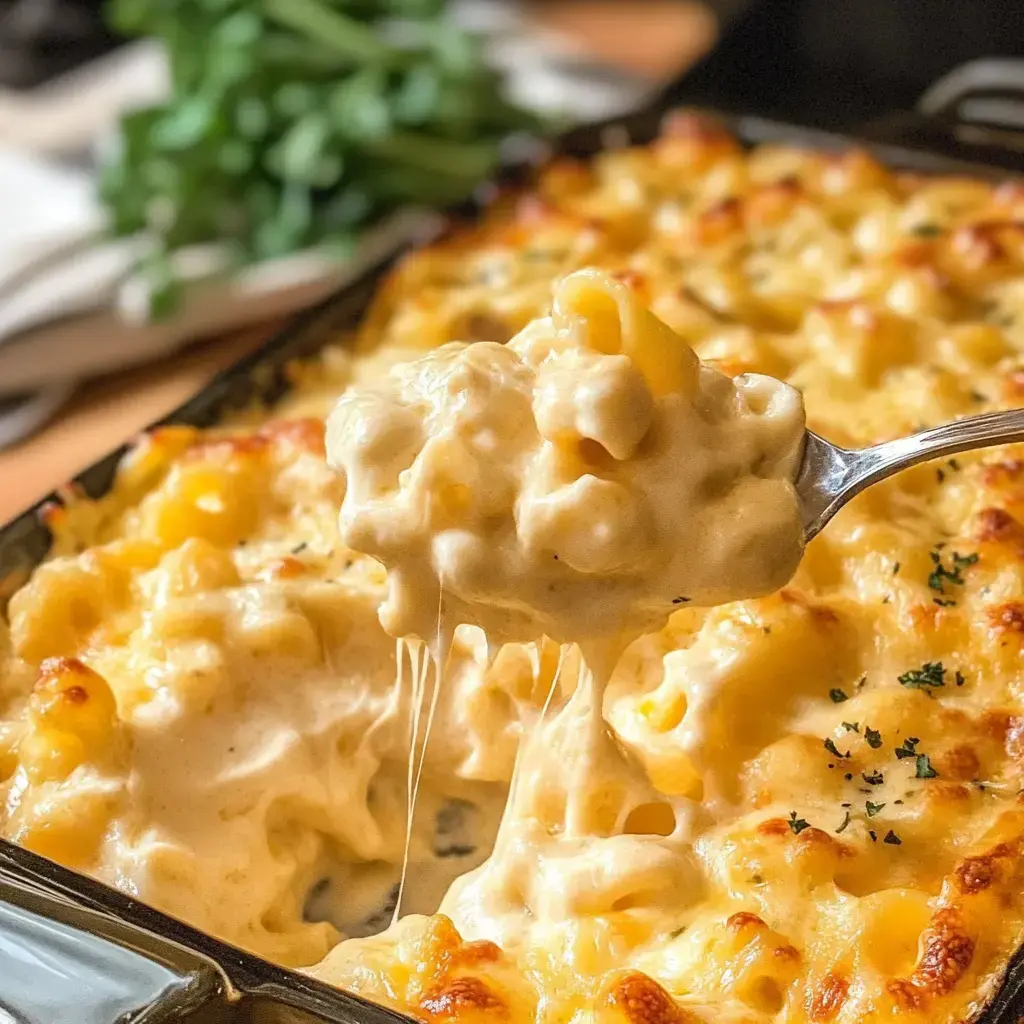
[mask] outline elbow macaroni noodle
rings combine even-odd
[[[219,429],[160,428],[138,442],[107,497],[48,510],[54,553],[12,598],[0,630],[0,825],[5,835],[229,940],[426,1020],[625,1024],[953,1023],[970,1019],[991,996],[1024,932],[1024,680],[1024,451],[1011,447],[915,468],[862,494],[810,545],[788,583],[796,551],[782,559],[760,597],[742,597],[745,577],[721,607],[699,608],[695,562],[676,562],[680,542],[713,559],[714,547],[674,535],[660,493],[728,498],[685,461],[666,480],[643,475],[647,430],[674,409],[713,431],[735,421],[750,440],[735,474],[777,451],[753,537],[784,512],[800,409],[736,376],[766,374],[801,390],[809,427],[840,444],[863,445],[966,414],[1021,405],[1024,383],[1024,187],[893,173],[863,153],[821,154],[769,145],[747,152],[713,125],[680,116],[651,144],[548,167],[530,193],[500,198],[485,220],[405,259],[385,284],[356,339],[294,369],[295,391],[272,411],[250,410]],[[630,625],[650,631],[632,642],[599,692],[577,653],[535,638],[538,622],[559,641],[592,631],[643,596],[640,579],[654,580],[657,599]],[[438,625],[438,565],[452,623],[483,594],[485,612],[455,630],[441,688],[431,684],[424,644],[395,642],[379,624],[431,640]],[[345,388],[365,405],[331,420],[331,439],[365,415],[379,417],[336,474],[325,462],[324,419]],[[485,563],[438,560],[449,525],[468,522],[490,545]],[[410,757],[421,767],[401,920],[387,928],[404,858]],[[397,591],[367,547],[389,562],[403,531],[429,531]],[[534,575],[580,592],[571,604],[533,593],[510,608],[506,597]],[[629,503],[577,493],[588,476],[626,489]],[[501,544],[511,508],[527,506],[516,544]],[[403,365],[419,358],[437,377],[425,390]],[[578,550],[577,509],[601,528]],[[437,419],[460,424],[434,459]],[[585,587],[596,577],[615,581],[607,605]],[[473,401],[456,408],[444,388],[457,379]],[[647,532],[618,516],[643,506]],[[404,518],[428,494],[425,524]],[[701,405],[710,386],[730,415]],[[704,452],[699,430],[685,451]]]

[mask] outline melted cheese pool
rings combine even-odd
[[[272,959],[305,969],[426,1020],[726,1024],[968,1021],[991,995],[1024,931],[1024,448],[989,451],[911,470],[855,499],[808,548],[792,580],[786,555],[763,596],[699,609],[697,561],[675,561],[675,540],[716,558],[655,496],[690,494],[698,463],[677,462],[666,480],[634,472],[645,426],[678,403],[694,364],[681,344],[625,351],[663,322],[722,375],[725,406],[755,423],[740,474],[797,427],[794,413],[765,421],[762,397],[729,382],[742,373],[777,377],[802,391],[809,427],[841,445],[859,446],[1024,399],[1024,194],[1018,185],[894,175],[861,153],[828,156],[769,146],[747,153],[719,130],[682,118],[652,145],[549,168],[533,193],[501,203],[484,223],[407,259],[387,283],[358,338],[294,369],[294,394],[271,412],[253,409],[216,431],[165,427],[145,437],[124,462],[110,496],[48,511],[54,553],[11,599],[0,633],[0,822],[4,835]],[[422,538],[397,589],[375,559],[354,553],[339,533],[338,508],[375,497],[351,484],[380,454],[349,461],[345,480],[325,462],[324,421],[344,390],[372,395],[384,420],[407,398],[422,412],[392,437],[394,459],[462,470],[425,531],[408,517],[431,480],[377,481],[396,512],[392,525],[363,520],[387,559],[404,530]],[[480,448],[469,425],[482,390],[448,439],[459,459],[431,459],[432,416],[449,417],[444,374],[492,380],[523,427]],[[642,630],[604,680],[553,641],[522,643],[523,637],[601,634],[628,607]],[[438,634],[439,565],[454,622],[472,603],[487,631],[518,638],[492,651],[479,625],[459,626],[438,689],[427,649]],[[487,559],[436,543],[476,493],[488,496],[473,533],[493,540]],[[513,372],[496,377],[449,341],[506,341],[549,313],[553,319],[500,351]],[[387,931],[406,848],[410,759],[419,780],[401,922]],[[634,531],[618,501],[591,500],[587,474],[635,494],[646,526]],[[428,355],[440,371],[437,391],[418,389],[396,366]],[[618,283],[556,295],[554,283],[593,266]],[[764,508],[785,517],[786,456],[768,476]],[[527,576],[575,592],[572,605],[519,590]],[[598,527],[580,547],[551,495]],[[526,545],[508,529],[509,497],[528,499]],[[396,616],[390,627],[425,639],[399,645],[377,621],[381,603]],[[613,579],[608,595],[591,594],[588,577]],[[544,461],[556,441],[572,458]]]

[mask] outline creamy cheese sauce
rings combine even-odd
[[[701,896],[690,820],[701,811],[687,796],[666,797],[653,786],[642,764],[629,752],[603,714],[607,684],[625,648],[642,634],[660,629],[679,605],[707,606],[772,592],[791,578],[802,552],[802,530],[794,484],[805,423],[798,391],[770,377],[746,374],[733,380],[699,361],[690,348],[640,305],[626,286],[597,271],[579,271],[558,285],[551,316],[533,323],[507,345],[452,343],[343,395],[327,422],[327,459],[346,479],[340,524],[344,543],[381,561],[388,570],[388,591],[379,616],[388,633],[425,640],[434,662],[434,700],[445,684],[445,666],[455,628],[468,622],[483,629],[492,654],[504,643],[538,641],[544,636],[579,647],[583,657],[570,700],[549,716],[546,704],[524,744],[492,855],[457,881],[440,905],[466,939],[489,938],[511,952],[536,944],[535,930],[563,927],[573,919],[625,908],[682,908]],[[410,759],[410,830],[419,774]],[[422,716],[425,696],[416,690],[412,702]]]

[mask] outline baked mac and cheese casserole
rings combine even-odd
[[[713,123],[677,114],[654,143],[547,166],[532,189],[498,197],[482,220],[404,258],[382,287],[357,335],[292,368],[293,389],[274,409],[250,409],[215,429],[162,426],[132,447],[108,496],[47,509],[53,552],[10,600],[0,631],[0,825],[6,838],[97,878],[223,939],[426,1021],[646,1024],[969,1022],[990,1001],[1024,932],[1024,450],[993,449],[906,471],[858,496],[804,551],[793,484],[804,425],[849,448],[1024,401],[1024,185],[893,173],[862,152],[827,154],[776,146],[746,150]]]

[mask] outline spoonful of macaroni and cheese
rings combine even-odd
[[[492,646],[546,636],[562,643],[591,644],[611,638],[629,639],[660,627],[680,604],[707,606],[771,592],[784,584],[796,569],[804,546],[801,508],[795,485],[804,439],[804,410],[798,390],[769,376],[747,374],[732,379],[700,362],[690,347],[640,304],[627,286],[594,269],[565,277],[556,290],[551,316],[535,321],[508,343],[450,343],[409,364],[395,366],[383,380],[343,394],[327,424],[327,458],[348,480],[340,522],[345,543],[380,560],[388,569],[388,593],[379,615],[386,630],[396,636],[448,637],[459,623],[480,625]]]

